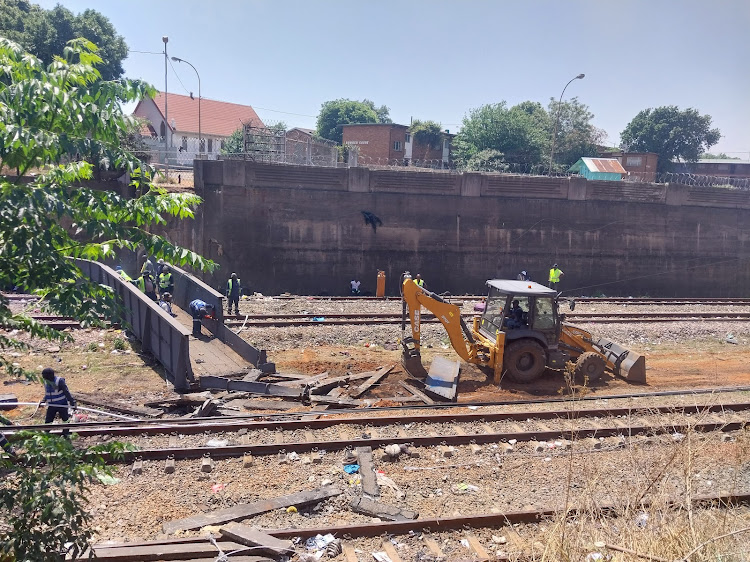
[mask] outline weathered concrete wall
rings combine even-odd
[[[207,280],[214,286],[222,285],[230,271],[236,271],[250,289],[265,293],[344,294],[352,277],[362,279],[364,290],[374,292],[377,268],[387,271],[387,294],[398,294],[398,276],[405,270],[421,273],[432,291],[483,293],[486,278],[513,277],[523,268],[544,283],[550,265],[556,261],[565,273],[561,288],[579,294],[607,294],[666,296],[746,296],[750,291],[750,192],[663,185],[589,181],[579,178],[545,178],[493,174],[425,172],[280,166],[234,161],[195,161],[195,191],[206,200],[195,221],[184,221],[169,232],[169,237],[221,263],[220,273]],[[376,230],[364,222],[362,210],[375,214],[383,222]]]

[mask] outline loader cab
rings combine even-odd
[[[559,338],[560,323],[557,311],[556,291],[530,281],[504,280],[488,280],[489,291],[484,311],[480,320],[480,331],[487,337],[494,340],[498,332],[505,332],[507,340],[529,337],[539,340],[546,347],[555,347]]]

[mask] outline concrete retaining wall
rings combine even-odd
[[[205,279],[213,287],[222,287],[231,271],[237,271],[247,288],[265,293],[344,294],[352,277],[360,278],[364,290],[374,292],[378,268],[387,271],[387,294],[398,294],[397,278],[405,269],[421,273],[431,291],[460,293],[482,293],[486,278],[513,277],[523,268],[536,280],[545,281],[549,267],[556,261],[566,274],[561,287],[578,294],[677,296],[745,296],[750,290],[750,228],[750,192],[673,185],[588,181],[582,178],[552,178],[491,174],[372,170],[365,168],[341,169],[270,165],[238,161],[195,161],[195,189],[205,200],[195,220],[175,223],[167,236],[222,264],[220,272]],[[365,223],[362,211],[370,212],[383,222],[377,229]]]

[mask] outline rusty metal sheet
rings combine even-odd
[[[620,162],[616,159],[592,158],[582,158],[592,172],[627,174],[627,171],[622,166]]]

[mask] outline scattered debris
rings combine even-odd
[[[363,497],[357,497],[352,500],[350,505],[353,511],[363,514],[389,521],[403,521],[417,519],[419,513],[409,510],[400,508],[379,502]]]
[[[247,546],[258,547],[258,551],[277,556],[283,555],[293,551],[290,541],[282,540],[262,532],[255,528],[245,525],[237,523],[230,523],[221,527],[220,532],[223,536],[227,537],[239,543]]]

